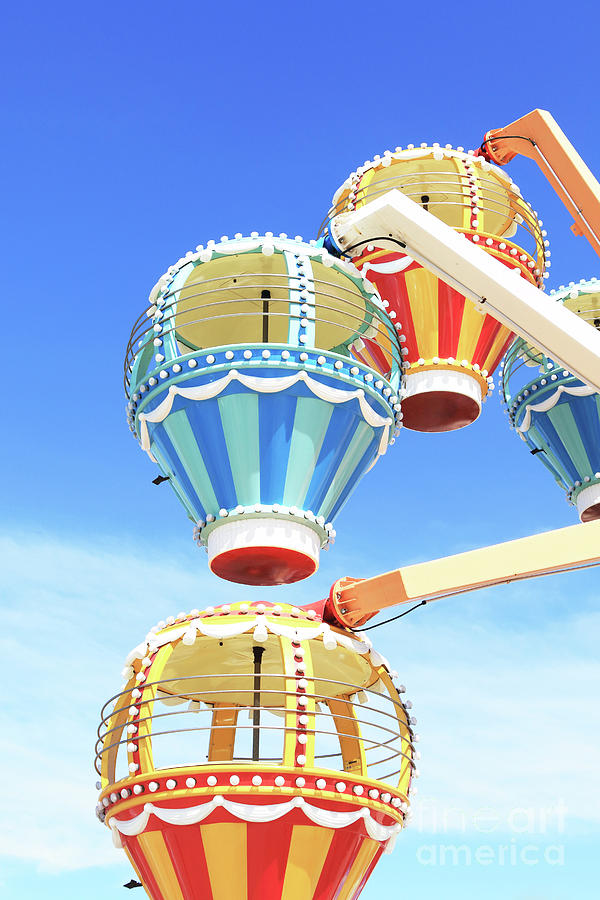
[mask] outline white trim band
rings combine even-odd
[[[300,622],[293,626],[280,622],[267,610],[265,614],[242,616],[237,612],[238,620],[231,622],[226,616],[216,616],[206,619],[199,617],[173,627],[167,626],[158,633],[151,632],[147,635],[146,640],[133,649],[126,658],[124,665],[129,668],[134,661],[156,652],[161,646],[181,640],[187,632],[186,643],[193,643],[196,633],[221,640],[247,633],[263,626],[271,634],[291,640],[311,641],[322,637],[325,649],[335,650],[338,644],[360,655],[368,656],[374,667],[384,666],[388,672],[392,669],[387,659],[374,648],[369,636],[359,632],[353,637],[332,629],[328,623],[304,624]]]
[[[207,544],[209,567],[215,558],[222,554],[242,548],[257,547],[275,547],[298,552],[312,559],[318,569],[321,540],[316,531],[309,526],[290,520],[270,518],[250,518],[221,523],[209,533]]]
[[[528,405],[525,415],[521,424],[517,427],[517,431],[521,433],[526,433],[531,426],[531,416],[532,412],[546,412],[553,408],[558,402],[563,393],[578,397],[585,396],[589,396],[597,392],[595,388],[582,384],[583,385],[567,387],[562,385],[558,387],[556,391],[544,400],[537,404]]]
[[[408,372],[406,378],[406,386],[403,393],[403,399],[422,393],[433,392],[447,392],[461,394],[473,400],[481,411],[482,401],[482,393],[479,381],[473,376],[463,372],[445,369],[429,370],[422,372]]]
[[[577,496],[576,501],[577,510],[580,518],[583,522],[583,515],[588,508],[600,503],[600,483],[596,483],[581,490]]]
[[[171,825],[191,825],[200,823],[220,807],[240,820],[255,823],[263,823],[275,821],[287,815],[295,809],[300,809],[309,820],[318,825],[327,828],[340,829],[356,823],[362,819],[369,837],[382,843],[394,837],[403,828],[399,822],[389,826],[382,825],[374,819],[367,807],[349,812],[327,810],[312,804],[300,797],[295,797],[287,802],[267,805],[238,803],[227,799],[221,795],[217,795],[207,803],[181,808],[161,807],[151,803],[145,803],[142,813],[131,819],[120,820],[113,816],[109,821],[116,847],[122,847],[121,834],[128,836],[136,836],[142,833],[147,826],[150,816],[154,815],[162,821]]]
[[[344,403],[357,398],[364,421],[373,428],[384,427],[378,450],[378,456],[383,455],[387,449],[392,421],[391,417],[383,417],[376,413],[365,398],[364,389],[349,391],[328,386],[313,378],[304,370],[289,376],[272,377],[247,376],[234,369],[222,378],[214,382],[189,388],[171,385],[164,400],[150,413],[140,412],[138,416],[140,423],[140,441],[143,450],[150,453],[150,441],[147,422],[160,423],[169,415],[176,395],[196,401],[212,399],[221,394],[233,380],[238,381],[244,386],[259,393],[278,393],[286,390],[303,381],[310,391],[321,400],[335,404]]]

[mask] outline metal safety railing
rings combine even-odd
[[[374,180],[362,189],[359,184],[347,189],[356,191],[353,206],[360,206],[394,189],[400,190],[403,194],[426,208],[430,206],[445,207],[450,213],[453,208],[462,215],[463,210],[470,207],[470,192],[468,182],[462,188],[456,179],[466,177],[456,173],[441,173],[437,171],[425,171],[416,173],[392,174],[387,178]],[[503,185],[479,172],[477,176],[477,189],[485,195],[477,199],[477,206],[484,214],[488,213],[503,217],[516,225],[514,242],[519,244],[523,241],[524,249],[536,260],[541,272],[546,266],[546,255],[542,228],[536,215],[528,204],[508,183]],[[348,192],[344,191],[341,197],[330,209],[319,229],[320,236],[330,220],[336,215],[348,210]],[[438,194],[443,194],[444,199],[439,199]]]
[[[137,317],[128,340],[124,365],[125,393],[130,394],[130,382],[135,363],[141,354],[153,356],[155,339],[159,336],[163,357],[169,354],[167,363],[195,350],[221,346],[235,330],[236,339],[230,343],[290,344],[298,347],[335,352],[350,359],[360,359],[361,344],[369,341],[377,350],[369,356],[369,365],[384,377],[401,368],[402,353],[395,327],[378,302],[364,296],[350,281],[348,287],[331,281],[312,279],[309,301],[300,295],[297,276],[281,273],[246,272],[234,279],[227,276],[203,279],[199,273],[196,281],[191,276],[183,287],[163,294],[160,307],[151,304]],[[300,333],[307,335],[305,343],[300,341]]]
[[[506,407],[510,407],[514,400],[526,391],[536,391],[542,379],[546,378],[553,382],[562,371],[566,371],[562,365],[546,355],[544,351],[534,347],[522,338],[517,338],[507,351],[500,375],[500,392],[502,400]]]
[[[286,698],[297,698],[298,693],[285,687],[291,676],[267,672],[261,675],[257,693],[254,673],[185,676],[144,683],[136,723],[137,732],[133,738],[127,731],[127,723],[113,724],[119,714],[128,711],[132,702],[130,690],[115,695],[103,706],[96,745],[95,768],[101,774],[103,756],[125,752],[128,742],[150,742],[153,752],[165,738],[196,735],[191,748],[197,765],[211,765],[210,752],[211,735],[226,730],[233,739],[230,759],[219,759],[219,764],[258,762],[273,764],[282,763],[284,738],[291,733],[304,734],[314,745],[315,766],[344,771],[347,759],[343,746],[348,740],[358,756],[359,746],[366,763],[365,775],[383,781],[405,776],[413,767],[413,736],[408,713],[400,701],[377,690],[328,678],[318,679],[325,689],[302,691],[307,703],[315,703],[314,711],[307,712],[308,724],[304,727],[286,724],[296,715],[294,709],[286,708]],[[164,709],[160,699],[187,704],[186,708]],[[174,753],[190,751],[176,742],[173,747]],[[273,716],[286,719],[286,723],[272,724]],[[149,688],[158,697],[143,699]],[[249,722],[240,721],[243,712],[250,716]],[[218,721],[228,712],[227,722]],[[182,764],[171,759],[169,765]]]

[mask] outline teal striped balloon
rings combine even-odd
[[[153,291],[148,315],[137,322],[128,353],[130,429],[170,483],[195,526],[195,537],[210,550],[233,524],[269,519],[282,532],[281,522],[302,526],[317,548],[325,546],[335,538],[333,522],[362,477],[386,451],[402,423],[399,393],[402,355],[396,331],[373,287],[349,264],[330,256],[322,248],[270,236],[259,239],[236,239],[183,259]],[[249,576],[245,557],[240,578],[238,558],[235,579],[259,583],[296,579],[281,574],[280,560],[273,576],[258,564],[259,575]],[[367,339],[373,367],[364,363]],[[215,345],[214,339],[226,337],[239,339]],[[263,546],[252,554],[269,556]],[[245,336],[269,340],[238,340]]]
[[[502,387],[511,425],[535,456],[543,463],[566,493],[568,501],[576,506],[582,522],[600,518],[600,395],[563,367],[519,338],[511,347],[506,356],[502,378]],[[600,327],[600,283],[594,280],[551,292],[556,300],[563,303],[591,324]]]

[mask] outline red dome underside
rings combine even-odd
[[[476,401],[462,394],[448,391],[427,391],[406,398],[402,401],[403,425],[408,429],[428,433],[453,431],[469,425],[477,419],[480,412],[480,408]]]
[[[600,502],[589,507],[582,513],[581,518],[582,523],[588,522],[600,519]]]
[[[311,576],[317,569],[317,562],[308,555],[295,550],[276,547],[261,547],[255,546],[226,551],[213,558],[210,564],[211,570],[218,576],[226,580],[237,583],[258,586],[268,586],[293,583]]]

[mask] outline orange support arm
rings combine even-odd
[[[381,610],[400,605],[431,601],[489,586],[593,566],[600,565],[600,519],[503,543],[423,563],[414,564],[366,579],[342,578],[334,584],[324,610],[324,618],[347,627],[361,626]]]
[[[574,219],[573,232],[586,237],[598,255],[600,255],[600,185],[551,115],[547,111],[536,109],[506,127],[487,132],[478,153],[491,162],[503,166],[519,154],[534,159]]]

